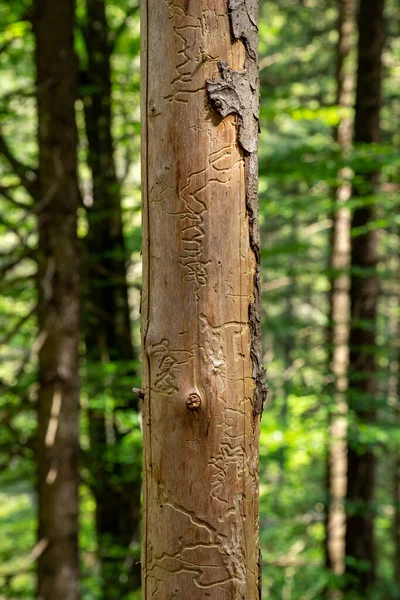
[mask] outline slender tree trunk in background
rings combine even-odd
[[[372,425],[376,418],[376,397],[378,390],[377,375],[376,340],[377,303],[379,291],[379,283],[377,273],[378,251],[378,231],[371,226],[376,218],[376,204],[367,198],[363,205],[355,209],[352,220],[351,291],[351,318],[348,402],[351,413],[348,437],[348,483],[346,500],[347,520],[346,545],[346,586],[361,598],[369,598],[375,579],[374,523],[374,497],[376,462],[373,447],[360,440],[360,425]],[[355,144],[371,144],[380,142],[381,68],[381,60],[384,41],[384,0],[360,0],[358,23],[359,32],[357,90],[354,140]],[[355,194],[361,199],[377,192],[378,172],[356,174],[354,185]]]
[[[40,349],[39,354],[39,380],[37,457],[38,465],[39,543],[42,550],[38,563],[38,588],[37,597],[41,600],[75,600],[79,596],[78,573],[78,512],[79,404],[78,346],[79,338],[79,260],[76,215],[79,194],[77,181],[76,152],[77,139],[74,106],[77,89],[77,63],[73,46],[75,7],[73,0],[36,0],[34,18],[36,45],[38,122],[39,168],[38,233],[39,237],[38,316]]]
[[[389,360],[389,371],[390,375],[387,382],[387,388],[388,402],[389,406],[393,406],[394,418],[400,427],[400,370],[399,337],[400,332],[399,311],[399,299],[397,294],[393,297],[388,299],[387,309],[389,316],[389,334],[388,347],[392,349]],[[394,545],[393,568],[393,578],[400,590],[400,455],[397,447],[394,452],[393,471],[393,504],[394,508],[393,523],[393,541]],[[394,265],[387,264],[394,267],[394,272],[398,271],[400,266],[399,257],[395,258]]]
[[[400,586],[400,458],[398,455],[395,460],[394,471],[394,486],[393,493],[395,512],[394,511],[393,528],[394,550],[394,563],[393,565],[394,579],[399,590]],[[397,420],[400,425],[400,418],[399,416],[400,408],[398,400],[397,413]]]
[[[258,505],[258,429],[266,385],[260,357],[259,282],[259,248],[257,190],[258,77],[257,58],[257,2],[229,2],[229,13],[226,0],[166,0],[147,0],[142,4],[143,226],[143,280],[142,313],[144,398],[144,505],[143,598],[177,598],[197,600],[225,598],[255,600],[259,598]]]
[[[346,492],[347,452],[347,406],[345,398],[347,382],[350,300],[350,280],[348,272],[350,260],[350,211],[347,205],[351,192],[351,183],[346,179],[347,169],[343,168],[339,174],[340,183],[335,192],[330,264],[331,274],[329,341],[330,353],[330,367],[333,378],[333,409],[330,419],[328,450],[328,486],[329,500],[326,524],[326,565],[336,576],[344,573],[345,544],[345,521],[344,500]],[[337,63],[336,68],[337,96],[337,105],[340,110],[350,109],[352,101],[353,76],[349,68],[349,56],[351,51],[355,12],[355,0],[339,0]],[[344,159],[350,148],[352,140],[352,119],[348,113],[341,117],[336,133],[336,138]],[[328,590],[328,598],[341,598],[339,590]]]
[[[293,351],[296,346],[296,342],[295,323],[296,319],[295,306],[295,300],[298,294],[298,286],[296,274],[296,256],[293,252],[289,258],[287,273],[292,282],[286,288],[283,299],[285,303],[285,309],[284,318],[287,329],[282,342],[282,351],[284,365],[283,382],[281,393],[282,397],[282,405],[279,416],[282,429],[286,429],[288,424],[289,400],[292,388],[291,381],[295,371],[295,362],[293,359]],[[279,466],[279,477],[277,483],[277,492],[274,499],[274,508],[278,513],[281,509],[281,504],[283,497],[282,492],[284,488],[287,464],[287,446],[283,443],[278,452],[277,459]],[[299,242],[298,236],[299,226],[298,220],[294,214],[291,224],[290,241],[295,247]],[[294,191],[296,194],[297,188]]]
[[[88,56],[88,67],[84,81],[88,91],[84,96],[85,117],[93,185],[93,206],[87,210],[89,226],[87,241],[87,306],[85,323],[86,349],[90,397],[89,418],[89,432],[90,440],[89,465],[96,504],[96,523],[99,553],[102,569],[104,598],[120,600],[133,589],[140,588],[140,511],[141,475],[140,456],[133,461],[124,454],[123,439],[117,425],[117,417],[113,407],[106,409],[105,397],[110,395],[120,410],[138,411],[137,401],[132,392],[135,356],[131,341],[127,283],[126,278],[126,255],[123,230],[120,187],[116,172],[113,147],[111,104],[111,57],[112,53],[104,0],[87,0],[87,19],[86,40]]]

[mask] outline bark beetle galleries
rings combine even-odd
[[[256,261],[256,267],[254,277],[254,300],[249,306],[249,323],[252,341],[251,355],[253,366],[253,376],[256,383],[253,400],[253,412],[255,416],[262,414],[264,404],[268,391],[265,369],[262,364],[261,346],[260,295],[260,240],[258,214],[258,161],[257,156],[259,124],[259,88],[258,65],[258,0],[229,0],[229,15],[232,32],[234,37],[242,40],[246,50],[245,69],[238,71],[231,69],[227,63],[222,61],[218,63],[220,75],[206,82],[207,92],[211,105],[224,118],[230,114],[238,115],[238,141],[244,152],[246,187],[246,205],[249,221],[250,246],[254,253]]]
[[[224,88],[231,80],[238,85],[231,95],[238,110],[242,110],[240,96],[245,97],[239,82],[246,86],[254,105],[258,105],[256,53],[250,59],[249,49],[257,38],[257,28],[252,25],[252,43],[234,40],[245,35],[244,27],[233,37],[233,11],[240,11],[246,26],[243,9],[258,4],[231,2],[229,14],[226,0],[201,0],[190,2],[186,13],[184,0],[143,0],[142,20],[143,44],[142,60],[143,254],[142,334],[143,346],[143,427],[144,443],[143,598],[165,600],[176,596],[198,600],[225,597],[235,600],[259,598],[258,557],[258,436],[262,386],[258,385],[261,368],[257,306],[259,295],[259,241],[257,219],[257,118],[248,118],[253,137],[245,132],[243,146],[238,139],[239,115],[231,110],[224,119],[210,118],[210,106],[205,100],[206,82],[221,75],[215,60],[226,61]],[[161,116],[151,116],[152,105]]]

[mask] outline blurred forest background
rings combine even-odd
[[[263,557],[263,598],[289,600],[336,597],[348,577],[355,581],[346,598],[400,599],[400,91],[400,8],[398,0],[385,1],[385,40],[383,22],[377,23],[383,40],[367,39],[373,57],[382,67],[382,102],[379,127],[369,134],[367,118],[359,124],[352,144],[357,66],[356,1],[350,0],[260,0],[260,77],[261,81],[260,198],[263,345],[270,389],[262,420],[260,444],[260,534]],[[80,555],[83,600],[139,599],[141,439],[138,403],[131,388],[140,388],[139,310],[141,277],[139,7],[128,0],[76,0],[75,50],[79,61],[79,83],[75,105],[78,134],[79,203],[77,211],[82,294],[80,426]],[[3,0],[0,5],[0,105],[1,121],[0,144],[0,600],[35,598],[35,561],[43,551],[37,536],[37,462],[42,459],[38,447],[38,355],[43,344],[37,322],[38,219],[44,206],[38,190],[38,165],[35,45],[30,1]],[[368,349],[362,375],[352,370],[348,395],[349,280],[353,278],[352,301],[367,279],[377,292],[376,309],[352,323],[350,335],[367,333],[359,349]],[[349,442],[349,484],[345,505],[362,550],[348,546],[346,575],[344,571],[343,499],[346,493],[346,430]],[[349,264],[349,213],[353,214],[352,242],[358,253]],[[376,552],[368,554],[368,536],[373,529]],[[360,481],[358,468],[365,474],[356,491],[351,482]],[[364,91],[364,108],[371,107],[370,96]],[[362,387],[370,375],[374,388]],[[367,60],[366,79],[372,79]]]

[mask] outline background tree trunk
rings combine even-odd
[[[131,390],[136,356],[132,347],[126,273],[126,255],[123,230],[120,187],[115,167],[112,128],[111,101],[111,60],[112,52],[104,0],[87,0],[86,39],[88,65],[84,80],[84,100],[86,127],[89,149],[89,162],[92,173],[93,206],[88,209],[89,232],[87,238],[87,306],[85,324],[87,366],[90,395],[89,414],[89,435],[90,439],[89,464],[91,483],[96,502],[96,522],[99,556],[102,565],[103,589],[104,598],[120,600],[133,589],[140,588],[140,521],[141,461],[138,455],[134,461],[123,452],[124,437],[118,428],[116,410],[138,410],[137,402]],[[113,406],[106,406],[106,395],[112,398]]]
[[[78,190],[76,164],[76,150],[77,140],[74,105],[77,91],[77,63],[73,46],[75,7],[73,0],[36,0],[34,18],[36,46],[38,123],[39,161],[39,196],[37,205],[39,245],[38,302],[39,387],[37,460],[38,464],[39,524],[39,547],[42,551],[38,563],[38,597],[42,600],[75,600],[79,596],[78,573],[78,513],[79,395],[78,354],[79,330],[79,258],[76,227],[76,213],[78,206]]]
[[[326,526],[326,565],[337,575],[344,573],[345,544],[345,512],[343,504],[346,492],[347,452],[347,406],[344,394],[347,388],[347,382],[350,299],[349,295],[350,279],[348,271],[350,260],[350,210],[347,205],[351,192],[351,185],[348,179],[348,169],[344,168],[339,173],[340,183],[335,192],[330,264],[331,277],[329,338],[330,358],[330,368],[333,379],[332,391],[333,395],[333,404],[329,427],[328,488],[329,499]],[[355,12],[355,0],[339,0],[337,61],[336,65],[337,105],[340,110],[350,110],[352,102],[353,76],[348,64],[351,51]],[[344,159],[348,154],[352,140],[352,120],[350,114],[341,115],[340,122],[335,134]],[[329,598],[341,597],[338,590],[331,590],[327,593]]]
[[[398,292],[392,296],[387,298],[388,324],[388,330],[389,340],[387,344],[391,349],[389,361],[389,376],[387,380],[387,394],[389,406],[393,407],[393,416],[394,422],[400,426],[400,354],[399,350],[400,326],[400,318],[398,284],[394,289]],[[392,461],[393,467],[392,487],[393,497],[393,528],[392,526],[394,551],[393,554],[393,578],[400,590],[400,455],[397,443],[393,452],[394,456]],[[392,267],[394,272],[399,272],[400,263],[398,255],[391,262],[389,257],[388,264]],[[398,228],[396,228],[397,239],[400,239]]]
[[[373,224],[376,217],[376,203],[367,198],[355,209],[352,220],[351,291],[351,317],[348,403],[351,411],[351,420],[348,438],[348,484],[346,501],[347,515],[346,550],[346,584],[349,590],[355,590],[360,597],[369,598],[375,579],[374,522],[375,457],[373,448],[360,438],[360,425],[373,425],[376,417],[376,397],[378,389],[377,379],[376,338],[377,304],[379,289],[377,273],[378,251],[378,233]],[[381,71],[381,61],[384,38],[384,0],[360,0],[358,23],[359,32],[357,90],[354,141],[356,145],[378,143],[380,139]],[[354,182],[355,195],[361,199],[377,193],[378,173],[375,167],[372,172],[357,173]]]
[[[144,509],[143,598],[188,598],[198,600],[206,598],[255,599],[260,597],[258,566],[258,423],[266,388],[260,356],[259,331],[259,247],[257,197],[257,133],[258,127],[257,2],[247,2],[247,7],[231,1],[229,15],[226,1],[148,0],[142,4],[143,226],[143,281],[142,312],[144,399],[143,419],[144,439]],[[206,83],[213,108],[207,99]]]

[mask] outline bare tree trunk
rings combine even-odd
[[[376,204],[368,199],[354,211],[352,222],[352,250],[350,355],[348,400],[351,416],[348,437],[348,484],[346,500],[347,516],[346,549],[346,589],[357,593],[358,597],[369,598],[375,581],[374,519],[374,497],[376,462],[373,448],[360,439],[360,425],[372,425],[376,418],[376,396],[378,392],[376,350],[376,328],[379,285],[377,273],[378,253],[378,231],[372,226],[376,218]],[[359,9],[358,26],[359,31],[357,91],[354,141],[356,145],[379,143],[380,139],[381,71],[381,59],[384,40],[384,0],[361,0]],[[360,198],[375,194],[378,183],[378,171],[358,173],[354,181],[355,194]]]
[[[346,492],[347,452],[347,406],[345,396],[347,382],[350,299],[349,295],[350,279],[348,272],[350,260],[350,211],[347,205],[351,192],[351,185],[348,179],[348,169],[343,168],[339,174],[341,182],[335,191],[330,267],[331,271],[330,314],[329,338],[331,371],[333,378],[333,411],[330,416],[328,472],[328,486],[329,500],[326,525],[326,566],[338,576],[344,573],[345,543],[345,513],[343,504]],[[353,77],[348,64],[348,59],[351,51],[355,8],[355,0],[339,0],[337,63],[336,68],[337,96],[337,105],[340,110],[350,109],[352,100]],[[352,139],[352,120],[349,114],[342,116],[336,132],[336,138],[344,159],[350,148]],[[328,598],[341,598],[339,590],[329,590]]]
[[[78,191],[76,161],[77,138],[74,106],[77,88],[77,63],[73,46],[75,7],[73,0],[36,0],[34,18],[36,46],[38,123],[39,161],[39,192],[38,205],[39,265],[38,285],[39,359],[38,441],[39,547],[42,551],[38,563],[38,588],[37,597],[41,600],[76,600],[79,596],[78,565],[78,509],[79,403],[78,349],[79,335],[79,258],[76,228],[76,213],[78,205]]]
[[[395,509],[393,521],[394,556],[393,566],[394,574],[394,580],[399,589],[400,587],[400,512],[400,459],[398,455],[395,459],[394,470],[394,479],[393,486],[394,484],[393,494]],[[396,419],[400,422],[398,414]]]
[[[143,226],[143,280],[142,313],[144,397],[143,421],[144,437],[144,502],[143,599],[201,598],[257,600],[261,596],[259,576],[258,527],[258,439],[259,421],[266,387],[260,352],[259,288],[259,249],[257,184],[258,77],[257,56],[257,1],[240,2],[221,0],[147,0],[142,4]]]
[[[96,502],[96,522],[99,556],[102,568],[104,598],[121,600],[133,589],[140,588],[140,512],[141,478],[140,457],[135,457],[134,463],[127,459],[123,448],[124,438],[118,427],[115,406],[122,410],[138,410],[137,402],[128,383],[135,375],[133,364],[136,358],[131,340],[128,294],[126,279],[126,254],[123,230],[120,187],[116,172],[113,147],[111,103],[112,98],[111,71],[112,46],[110,40],[104,0],[87,0],[86,40],[88,64],[84,82],[88,91],[84,96],[86,127],[89,149],[89,162],[92,173],[93,191],[93,206],[88,208],[89,232],[87,238],[87,306],[85,324],[88,383],[90,392],[89,427],[90,445],[88,466],[91,474],[91,484]],[[105,389],[114,400],[114,408],[104,406]],[[106,366],[113,363],[112,373]]]

